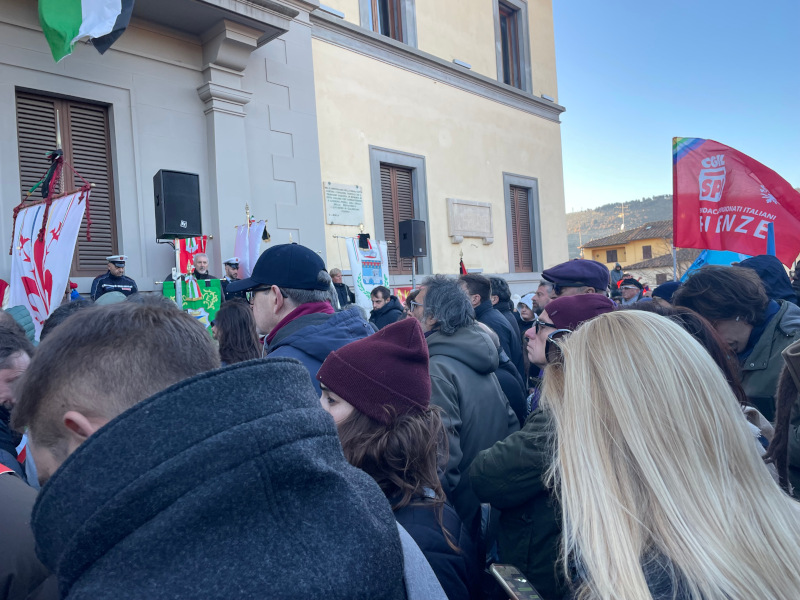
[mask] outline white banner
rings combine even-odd
[[[379,286],[389,287],[389,275],[387,245],[385,241],[374,242],[370,241],[370,249],[362,249],[358,247],[358,238],[346,238],[346,243],[352,276],[354,281],[356,303],[371,312],[372,306],[370,295],[372,289]]]
[[[261,220],[251,224],[249,230],[248,253],[248,263],[250,269],[254,268],[260,254],[262,235],[266,225],[265,221]]]
[[[53,201],[50,206],[44,236],[41,241],[37,240],[45,212],[45,203],[23,209],[18,213],[14,231],[9,306],[25,306],[31,314],[36,330],[37,340],[44,321],[62,302],[67,285],[75,247],[89,192],[83,194],[79,192]]]
[[[249,277],[251,273],[251,264],[249,258],[248,236],[249,230],[248,225],[241,225],[236,227],[236,233],[234,253],[239,259],[239,278],[244,279]]]

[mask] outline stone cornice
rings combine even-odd
[[[558,123],[560,114],[566,110],[563,106],[537,97],[482,75],[467,70],[459,66],[417,49],[352,24],[319,10],[310,14],[313,37],[332,44],[449,85],[465,91]]]

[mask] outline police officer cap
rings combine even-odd
[[[113,264],[118,267],[124,267],[127,260],[127,256],[123,255],[113,255],[106,258],[107,262]]]
[[[565,287],[580,287],[585,286],[592,287],[599,292],[605,291],[609,284],[609,269],[604,265],[596,261],[585,259],[578,259],[562,263],[542,272],[542,278],[552,283]]]
[[[239,264],[240,261],[238,257],[232,257],[230,258],[225,260],[223,264],[233,266],[237,268],[238,268]]]

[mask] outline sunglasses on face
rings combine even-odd
[[[583,287],[581,286],[572,286],[568,285],[554,284],[553,289],[554,292],[556,296],[560,296],[566,288],[577,287]]]
[[[563,353],[561,345],[565,338],[573,332],[568,329],[558,329],[547,336],[545,344],[545,355],[546,359],[549,364],[563,362]]]
[[[638,287],[633,285],[625,285],[620,287],[620,289],[625,290],[631,290],[638,289]]]

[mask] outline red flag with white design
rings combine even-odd
[[[181,274],[189,274],[194,271],[193,258],[197,254],[206,253],[207,235],[202,236],[182,239],[179,241]]]
[[[673,207],[674,247],[732,251],[750,255],[766,254],[769,223],[774,223],[776,255],[783,264],[791,265],[800,251],[800,193],[776,173],[756,160],[732,148],[711,140],[696,138],[673,138]]]

